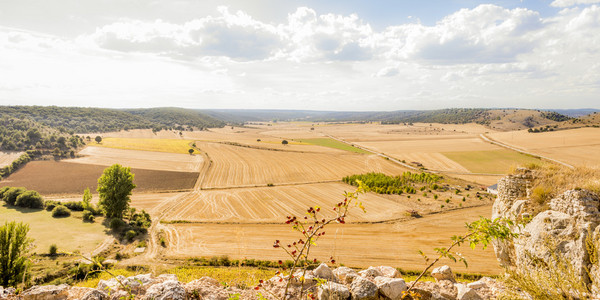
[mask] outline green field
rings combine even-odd
[[[353,152],[363,154],[370,154],[370,152],[354,147],[342,142],[333,139],[327,138],[312,138],[314,139],[309,139],[295,140],[302,143],[303,143],[321,146],[333,148]]]
[[[23,208],[8,206],[3,201],[0,207],[0,224],[12,221],[23,222],[29,224],[30,229],[28,237],[33,238],[35,247],[33,251],[39,253],[47,253],[50,245],[55,244],[57,245],[59,252],[71,252],[78,250],[83,253],[91,252],[94,249],[108,236],[105,232],[106,228],[101,225],[99,221],[92,223],[83,222],[81,218],[75,218],[79,212],[73,212],[72,217],[58,218],[53,218],[50,212],[44,210]]]
[[[104,138],[100,144],[93,142],[89,145],[95,146],[131,150],[153,151],[158,152],[180,153],[185,154],[189,154],[190,145],[193,141],[189,140],[173,139],[159,139],[125,138]]]
[[[503,150],[477,151],[453,152],[446,152],[442,154],[461,165],[473,173],[483,173],[506,174],[513,165],[521,165],[529,163],[540,163],[541,159],[513,151],[501,149]]]

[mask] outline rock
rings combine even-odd
[[[400,278],[401,276],[400,272],[395,268],[387,266],[377,266],[379,267],[374,267],[382,273],[382,276],[392,278]]]
[[[115,277],[117,278],[112,278],[108,280],[100,280],[97,286],[97,289],[107,292],[112,292],[110,291],[121,289],[122,287],[119,281],[122,283],[126,281],[128,279],[121,275],[119,275]]]
[[[107,293],[106,293],[103,291],[95,289],[92,289],[92,290],[83,295],[84,296],[80,299],[83,300],[105,300],[109,298]]]
[[[437,282],[418,282],[415,286],[416,289],[425,291],[429,292],[430,296],[424,296],[423,299],[427,298],[428,299],[456,299],[457,293],[457,289],[454,285],[454,283],[448,280],[442,280]]]
[[[166,280],[166,281],[151,286],[146,292],[143,299],[162,300],[182,300],[186,299],[186,291],[179,281],[172,280]]]
[[[132,252],[137,253],[142,253],[147,249],[144,247],[139,247],[133,250],[135,251]]]
[[[454,284],[457,289],[457,294],[456,299],[459,300],[482,300],[481,296],[477,294],[477,293],[474,289],[470,288],[463,284]]]
[[[358,273],[353,269],[346,267],[339,267],[333,270],[333,274],[337,277],[339,282],[347,284],[351,284],[354,278],[358,276]]]
[[[330,268],[325,263],[321,263],[318,267],[313,270],[313,273],[315,277],[328,280],[329,281],[336,281],[336,277]]]
[[[362,277],[357,276],[353,281],[350,287],[351,295],[351,300],[377,300],[378,298],[377,293],[378,295],[378,289],[376,285],[372,282]]]
[[[35,286],[23,292],[22,296],[24,300],[56,300],[67,299],[69,286],[70,285],[62,284],[58,286],[54,285],[39,286]]]
[[[184,288],[186,292],[188,299],[194,299],[201,298],[199,299],[221,300],[225,300],[229,299],[229,293],[220,285],[218,281],[212,278],[208,277],[202,277],[202,278],[195,280],[185,284]]]
[[[106,267],[111,266],[117,265],[118,261],[114,259],[107,259],[102,262],[102,265]]]
[[[400,278],[394,278],[379,276],[374,279],[374,282],[378,288],[380,293],[386,297],[393,300],[398,299],[402,296],[402,292],[407,290],[407,286],[404,280]]]
[[[0,286],[0,298],[8,298],[8,297],[13,295],[16,293],[16,289],[12,287],[6,288],[2,288],[4,287]]]
[[[74,287],[70,287],[67,292],[67,298],[70,299],[79,299],[83,298],[83,296],[92,291],[95,291],[95,289],[84,287],[80,287],[72,286]]]
[[[368,269],[358,272],[359,275],[366,278],[370,278],[372,279],[379,276],[383,276],[383,273],[378,269],[373,267],[369,267]]]
[[[176,275],[174,274],[162,274],[158,276],[157,279],[162,282],[166,281],[171,280],[177,281],[178,279]]]
[[[487,284],[484,281],[480,280],[478,281],[472,282],[467,284],[467,287],[477,290],[477,289],[486,288],[487,288]]]
[[[119,290],[109,293],[109,299],[112,300],[120,300],[129,299],[131,298],[129,293],[123,290]]]
[[[456,282],[454,275],[450,267],[446,265],[442,266],[434,269],[431,273],[432,277],[433,277],[438,281],[444,280],[448,280],[452,282]]]
[[[344,285],[333,282],[328,282],[318,287],[318,291],[317,293],[318,299],[323,300],[347,300],[350,296],[350,290]]]
[[[556,211],[561,212],[576,218],[580,221],[598,223],[600,222],[600,213],[599,209],[600,205],[600,200],[596,194],[586,190],[569,190],[558,196],[550,201],[550,209]]]

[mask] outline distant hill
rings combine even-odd
[[[77,133],[106,132],[133,129],[152,129],[157,131],[162,129],[175,128],[182,130],[189,128],[223,127],[226,123],[195,110],[175,108],[160,108],[121,110],[114,109],[71,107],[41,106],[0,106],[0,117],[4,116],[23,120],[28,119],[64,132]]]
[[[595,113],[600,113],[600,109],[583,108],[585,109],[552,109],[548,110],[551,111],[570,117],[576,118],[581,117]]]

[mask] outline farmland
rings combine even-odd
[[[22,186],[32,190],[36,190],[42,194],[81,194],[86,187],[95,190],[97,186],[97,181],[105,168],[104,166],[50,161],[35,161],[29,163],[24,167],[13,174],[5,180],[0,181],[0,186]],[[185,172],[160,171],[141,169],[131,169],[135,176],[134,182],[137,186],[137,191],[151,191],[192,189],[199,173]]]
[[[130,150],[165,152],[187,154],[191,146],[192,141],[177,139],[160,139],[134,138],[104,138],[101,143],[96,144],[96,146]]]
[[[8,152],[0,151],[0,168],[4,167],[9,165],[20,156],[24,152]]]
[[[396,176],[408,171],[419,172],[416,162],[442,177],[439,188],[424,187],[402,195],[367,193],[361,196],[367,213],[356,210],[349,216],[347,226],[333,226],[315,250],[319,260],[334,255],[338,261],[351,266],[386,264],[415,270],[424,264],[416,250],[427,250],[447,244],[451,235],[463,232],[463,223],[477,219],[479,215],[489,216],[492,198],[482,194],[482,185],[493,184],[513,164],[529,162],[532,158],[486,142],[478,135],[492,130],[479,125],[402,124],[394,125],[367,124],[291,123],[254,123],[246,127],[213,128],[201,131],[169,131],[133,130],[102,134],[103,140],[100,145],[93,141],[74,158],[62,161],[33,161],[1,182],[0,186],[22,186],[39,191],[49,200],[77,200],[85,187],[95,190],[97,179],[104,168],[116,163],[132,167],[137,186],[132,196],[132,206],[149,212],[156,225],[155,233],[162,231],[167,237],[168,248],[156,247],[133,262],[159,257],[176,258],[199,256],[227,255],[234,258],[283,259],[282,253],[270,248],[274,239],[292,239],[293,231],[279,223],[288,215],[303,216],[308,206],[319,205],[327,217],[332,215],[330,208],[342,199],[344,191],[353,191],[354,187],[342,182],[342,177],[373,172]],[[498,272],[493,254],[489,252],[464,250],[474,266],[483,273]],[[196,144],[195,155],[187,154],[191,144]],[[414,218],[409,212],[417,212],[423,218]]]

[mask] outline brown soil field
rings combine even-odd
[[[92,191],[97,188],[97,181],[105,168],[104,166],[69,163],[53,161],[34,161],[27,164],[27,165],[0,182],[0,186],[20,186],[37,191],[44,195],[53,194],[81,194],[85,188],[89,187]],[[133,192],[140,192],[189,189],[193,188],[199,173],[185,172],[162,171],[139,169],[132,169],[132,173],[135,173],[134,182],[138,186]]]
[[[10,152],[0,151],[0,168],[2,168],[9,165],[20,156],[25,152]]]
[[[204,162],[203,155],[193,155],[172,153],[145,151],[116,149],[101,147],[88,146],[77,154],[83,157],[73,159],[63,160],[63,162],[106,166],[110,166],[117,163],[126,166],[137,169],[159,170],[164,171],[193,172],[199,172]]]
[[[398,223],[333,225],[326,230],[326,234],[311,251],[315,258],[325,261],[332,255],[338,262],[348,266],[363,267],[382,265],[389,265],[411,270],[420,270],[426,264],[417,251],[421,250],[431,257],[435,256],[433,248],[446,246],[451,243],[450,236],[465,233],[464,223],[476,220],[481,216],[489,217],[491,213],[491,205],[442,213]],[[227,255],[233,258],[251,258],[275,260],[288,258],[282,250],[272,248],[273,243],[277,238],[284,243],[300,237],[287,225],[257,224],[162,224],[168,237],[168,245],[167,256],[176,257],[194,257]],[[472,250],[466,245],[458,249],[468,260],[470,266],[467,270],[463,264],[444,260],[439,264],[449,264],[453,269],[464,272],[474,272],[486,274],[497,274],[501,271],[491,248],[484,251],[480,249]]]
[[[540,133],[529,133],[526,131],[508,132],[488,134],[490,137],[501,142],[533,153],[552,158],[574,165],[587,166],[600,166],[600,135],[600,128],[581,128],[579,129],[574,129]]]
[[[294,152],[262,150],[215,143],[208,143],[196,142],[197,146],[208,154],[212,164],[201,187],[219,187],[248,186],[272,183],[276,184],[287,183],[313,182],[339,180],[344,176],[368,172],[379,172],[396,175],[406,170],[399,166],[375,155],[347,154],[299,153]]]

